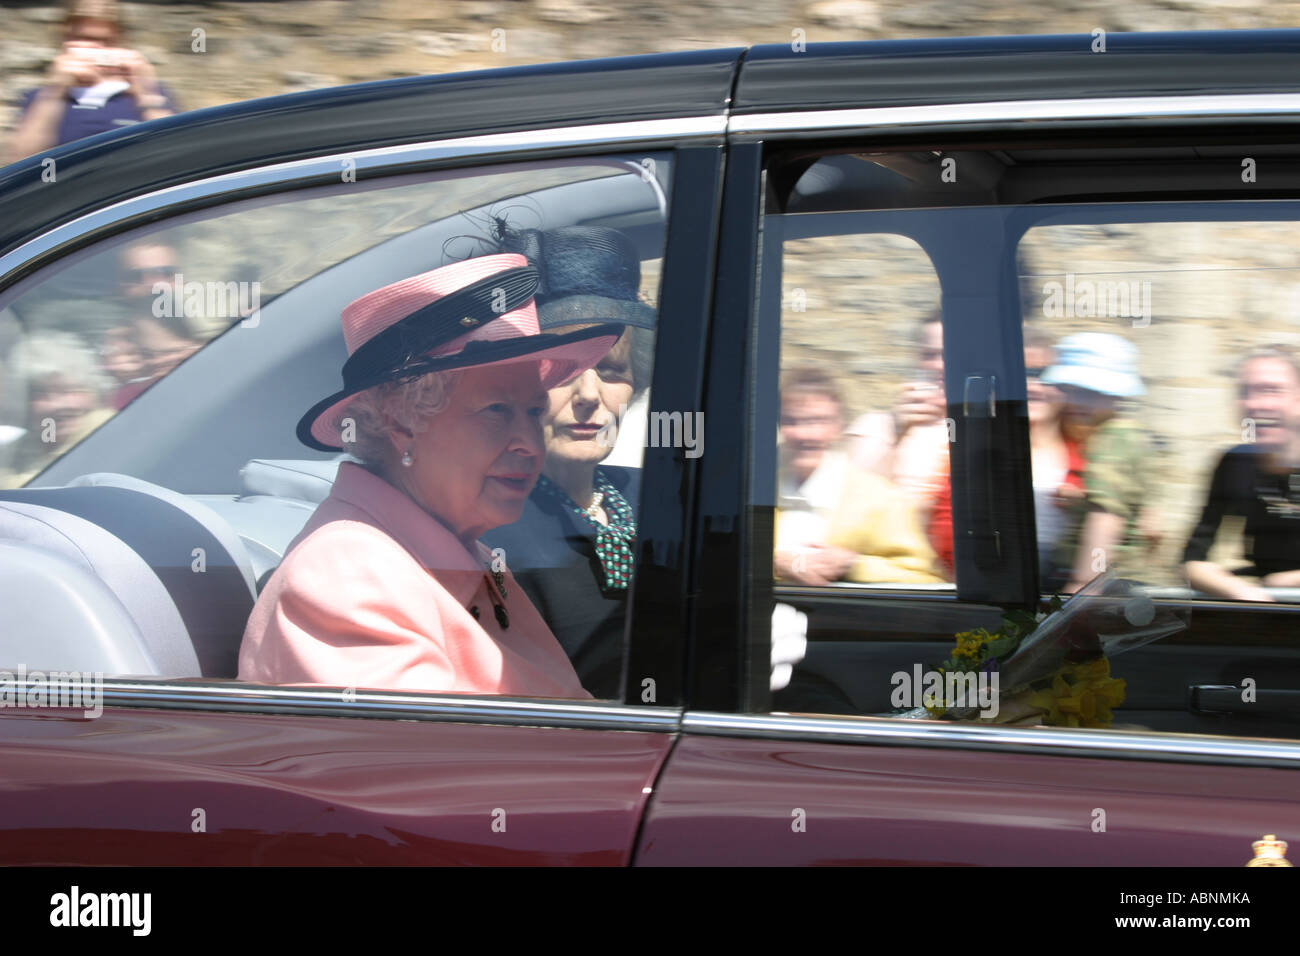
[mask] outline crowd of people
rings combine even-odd
[[[21,334],[0,363],[0,375],[18,396],[19,413],[7,412],[13,419],[0,425],[0,488],[23,485],[198,350],[210,335],[191,315],[157,314],[155,289],[158,283],[170,284],[178,271],[174,249],[162,242],[142,242],[126,247],[112,270],[109,289],[96,300],[102,316],[110,317],[106,325],[91,325],[59,308],[56,319]]]
[[[10,420],[0,422],[0,487],[21,486],[105,421],[142,390],[202,344],[181,322],[171,328],[148,324],[149,313],[139,311],[128,320],[102,333],[58,326],[25,328],[22,335],[5,334],[0,353],[0,415]],[[19,118],[6,143],[3,162],[13,162],[69,142],[176,112],[174,98],[158,79],[146,56],[128,46],[123,12],[116,0],[65,0],[57,50],[42,84],[23,94]],[[129,278],[120,290],[129,310],[139,305],[141,296],[131,291]],[[122,273],[127,276],[141,264],[127,262]],[[16,326],[11,317],[3,317],[6,326]],[[111,294],[117,290],[98,289],[96,293]]]
[[[810,367],[790,368],[782,382],[779,495],[774,571],[780,580],[814,586],[842,582],[912,585],[955,581],[949,452],[956,425],[948,416],[943,384],[942,316],[933,312],[917,326],[917,375],[902,386],[892,410],[865,414],[848,426],[841,390],[825,371]],[[1040,582],[1043,592],[1072,593],[1109,567],[1140,578],[1143,561],[1160,542],[1164,518],[1153,502],[1162,475],[1151,437],[1134,414],[1135,402],[1145,394],[1135,346],[1117,334],[1084,331],[1054,342],[1040,328],[1024,327],[1027,406]],[[1300,587],[1300,366],[1285,348],[1271,347],[1249,354],[1238,369],[1242,420],[1251,424],[1249,441],[1225,453],[1214,473],[1200,519],[1182,555],[1189,585],[1204,594],[1248,600],[1275,600],[1274,588]],[[1245,553],[1246,565],[1229,570],[1206,559],[1211,545],[1235,517],[1244,521],[1237,544]]]

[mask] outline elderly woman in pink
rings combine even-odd
[[[409,278],[367,294],[346,307],[341,315],[349,357],[343,367],[344,388],[309,410],[297,427],[300,440],[318,450],[347,450],[362,463],[342,462],[333,488],[291,546],[257,602],[245,632],[238,662],[242,680],[543,697],[588,698],[561,646],[502,562],[477,540],[485,531],[517,520],[539,476],[545,453],[541,421],[549,390],[596,364],[613,345],[623,328],[609,323],[561,335],[540,333],[533,298],[539,276],[521,255],[499,254],[472,259]]]

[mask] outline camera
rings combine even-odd
[[[99,69],[120,69],[126,65],[126,51],[114,48],[98,48],[88,51],[91,62]]]

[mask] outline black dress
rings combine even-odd
[[[489,531],[481,540],[491,548],[502,548],[505,564],[549,626],[568,655],[584,687],[596,698],[621,699],[625,625],[628,586],[606,586],[607,576],[597,552],[596,528],[589,520],[575,513],[567,496],[549,491],[539,481],[518,522]],[[640,473],[637,469],[597,466],[597,476],[603,476],[635,511],[638,502]]]

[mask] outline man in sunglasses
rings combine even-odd
[[[123,253],[119,289],[131,312],[130,323],[109,330],[105,337],[105,349],[111,345],[115,367],[135,369],[134,376],[123,382],[112,397],[113,407],[119,410],[197,351],[203,345],[203,338],[195,333],[184,315],[158,317],[152,307],[155,296],[154,289],[158,283],[172,284],[179,270],[174,249],[165,244],[153,242],[130,245]],[[112,373],[107,360],[101,351],[101,363]]]
[[[120,283],[120,294],[125,298],[135,301],[145,301],[153,299],[155,283],[172,284],[179,269],[175,252],[169,244],[156,242],[141,242],[127,247],[122,256]]]

